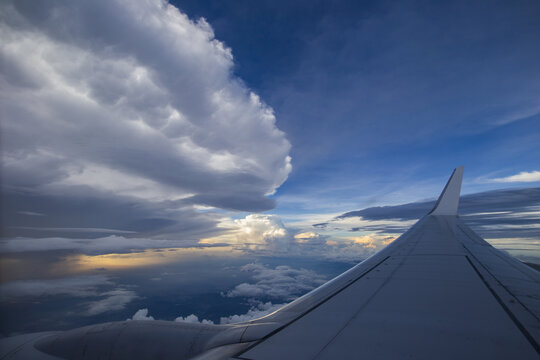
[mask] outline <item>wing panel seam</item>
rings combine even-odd
[[[540,321],[537,315],[533,312],[509,289],[494,275],[489,270],[473,253],[463,242],[462,245],[477,262],[482,265],[485,271],[494,278],[497,283],[511,295],[512,295],[519,304],[532,316],[537,320]],[[492,252],[492,255],[496,256],[499,259],[503,261],[510,266],[518,271],[529,279],[531,278],[525,274],[518,269],[515,268],[515,266],[499,256],[496,252]],[[467,237],[468,235],[460,225],[459,227],[463,232]]]
[[[527,330],[525,327],[510,310],[495,291],[489,284],[484,277],[473,263],[469,257],[470,256],[465,256],[465,257],[471,266],[482,281],[491,293],[507,314],[524,336],[536,351],[540,355],[540,347],[534,338]]]

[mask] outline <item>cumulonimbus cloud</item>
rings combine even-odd
[[[286,179],[291,169],[289,153],[290,145],[283,132],[276,127],[273,110],[233,74],[234,61],[231,49],[215,38],[211,26],[203,19],[193,20],[165,1],[98,0],[89,2],[56,1],[28,6],[24,2],[6,1],[0,5],[1,60],[0,98],[2,109],[2,191],[60,196],[98,192],[148,202],[176,201],[175,208],[203,206],[250,211],[268,210],[274,206],[274,200],[268,198]],[[38,212],[47,215],[47,209],[24,208],[26,212]]]

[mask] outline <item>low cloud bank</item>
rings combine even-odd
[[[61,238],[57,237],[53,238],[24,238],[0,239],[0,252],[6,253],[33,251],[75,250],[81,253],[88,254],[104,254],[113,252],[118,253],[136,251],[141,251],[147,249],[180,248],[194,248],[217,247],[227,245],[225,244],[201,244],[197,241],[188,241],[168,240],[141,238],[128,238],[121,236],[111,236],[93,239]]]
[[[136,292],[123,285],[116,285],[110,277],[102,275],[90,275],[86,276],[78,276],[56,279],[24,280],[10,282],[0,285],[0,298],[3,303],[20,301],[21,299],[31,297],[36,299],[53,296],[68,296],[82,298],[96,298],[96,300],[91,300],[84,303],[85,311],[82,315],[91,316],[110,311],[115,311],[124,309],[127,304],[138,297]]]
[[[234,323],[245,322],[260,318],[276,311],[280,308],[286,304],[274,304],[271,302],[257,302],[244,314],[236,315],[232,315],[220,318],[220,324],[229,324]]]
[[[231,324],[245,322],[260,318],[269,314],[277,310],[286,304],[274,304],[271,302],[255,302],[245,314],[238,314],[226,316],[220,318],[219,324]],[[177,322],[197,323],[204,324],[215,324],[212,320],[202,319],[200,321],[198,316],[194,314],[191,314],[184,317],[182,316],[177,317],[174,321]],[[148,315],[148,309],[144,308],[137,311],[132,317],[126,320],[154,320],[154,317]]]
[[[491,182],[502,183],[529,182],[540,182],[540,171],[534,171],[528,172],[524,171],[519,173],[518,174],[500,178],[496,178],[488,180]]]
[[[231,290],[221,295],[228,297],[267,298],[280,299],[290,301],[299,296],[323,284],[327,280],[325,276],[320,275],[313,271],[305,269],[296,269],[283,265],[272,268],[256,263],[252,263],[246,265],[241,268],[242,271],[250,273],[256,283],[241,283]]]

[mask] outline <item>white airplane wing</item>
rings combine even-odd
[[[540,273],[506,254],[495,249],[479,237],[460,220],[457,213],[463,170],[461,166],[454,171],[433,210],[386,248],[336,278],[269,315],[250,322],[232,325],[212,325],[177,323],[161,321],[132,321],[101,324],[64,332],[25,335],[0,341],[0,359],[195,359],[199,360],[222,359],[252,360],[279,359],[536,359],[540,358]]]
[[[434,209],[408,231],[383,250],[322,287],[292,303],[264,320],[280,323],[284,318],[289,321],[237,355],[233,359],[339,359],[354,358],[377,359],[465,359],[539,359],[540,325],[540,274],[521,262],[495,249],[478,236],[459,219],[457,213],[463,168],[455,169]]]

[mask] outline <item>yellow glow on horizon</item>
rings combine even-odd
[[[234,244],[238,242],[235,235],[233,234],[231,235],[225,234],[214,237],[204,238],[199,240],[199,244]]]
[[[116,270],[138,268],[165,264],[175,262],[179,262],[195,255],[201,255],[209,253],[222,255],[225,254],[232,254],[234,248],[227,246],[222,247],[204,248],[169,248],[157,250],[151,249],[140,252],[126,253],[115,253],[99,255],[86,255],[82,254],[66,256],[65,261],[72,272],[81,272],[99,269]]]

